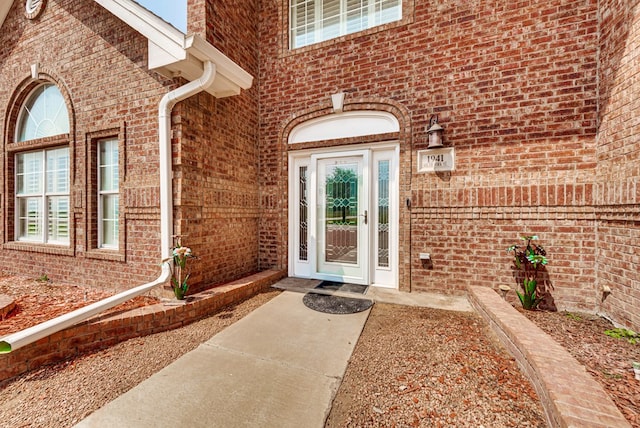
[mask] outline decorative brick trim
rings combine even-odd
[[[586,372],[584,367],[553,339],[504,300],[492,288],[473,286],[469,288],[469,300],[474,308],[488,324],[506,348],[515,358],[523,372],[527,375],[536,390],[544,408],[548,424],[552,427],[590,426],[588,427],[628,428],[630,425],[604,390],[601,385]]]
[[[68,256],[74,256],[75,252],[73,247],[62,246],[47,244],[42,244],[12,241],[14,242],[7,242],[2,245],[2,249],[39,253],[44,254]]]

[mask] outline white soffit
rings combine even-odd
[[[388,133],[399,132],[399,123],[396,117],[390,113],[386,112],[361,110],[363,111],[351,111],[329,115],[307,121],[298,125],[290,132],[288,140],[289,144],[347,138]]]
[[[206,91],[219,98],[239,94],[242,89],[247,89],[251,87],[253,79],[251,75],[198,35],[185,36],[182,32],[132,0],[94,0],[99,4],[148,39],[149,69],[155,70],[168,77],[181,76],[190,81],[197,79],[202,75],[204,69],[203,62],[210,61],[216,65],[216,79]]]

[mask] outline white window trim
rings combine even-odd
[[[51,150],[67,149],[67,156],[69,156],[69,147],[57,147],[50,149],[46,149],[15,153],[14,157],[14,161],[16,165],[16,170],[14,174],[15,187],[14,210],[14,229],[15,241],[22,242],[52,245],[70,245],[71,226],[70,197],[70,190],[68,187],[67,192],[48,192],[47,187],[46,178],[47,174],[46,153]],[[17,175],[18,177],[17,169],[18,157],[27,153],[39,153],[41,157],[40,162],[41,172],[40,181],[41,192],[37,193],[19,193]],[[66,240],[59,240],[49,239],[49,215],[48,202],[50,197],[58,197],[60,196],[67,197],[69,208],[67,220],[68,226],[68,235]],[[20,235],[20,200],[27,198],[41,198],[41,206],[40,221],[41,235],[36,239],[30,239],[29,237]],[[67,174],[70,174],[70,161],[68,164]]]
[[[297,46],[296,42],[295,29],[298,28],[293,5],[294,0],[289,0],[289,22],[288,29],[290,49],[294,49],[301,48],[329,40],[349,34],[353,34],[392,22],[397,22],[402,20],[402,6],[403,0],[398,0],[398,6],[399,14],[394,20],[383,22],[376,22],[376,12],[375,10],[376,0],[371,0],[367,7],[368,8],[367,17],[367,27],[348,32],[348,19],[347,0],[338,0],[340,9],[339,20],[339,31],[338,35],[326,38],[323,34],[324,27],[322,26],[323,16],[323,0],[316,0],[314,3],[314,9],[313,34],[312,41],[303,43]],[[311,33],[304,33],[307,35]]]
[[[118,142],[116,138],[105,138],[98,141],[97,154],[97,184],[97,216],[96,216],[98,224],[98,248],[102,249],[117,250],[119,249],[119,219],[117,219],[118,229],[118,239],[116,239],[116,244],[104,244],[103,218],[103,196],[114,195],[119,195],[119,182],[116,190],[102,190],[102,187],[100,169],[102,165],[100,155],[101,151],[100,146],[107,142],[115,142],[117,148]]]

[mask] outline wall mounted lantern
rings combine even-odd
[[[442,136],[444,129],[443,127],[439,125],[438,120],[438,115],[432,115],[429,122],[429,128],[427,132],[429,139],[428,149],[443,148],[442,140]]]

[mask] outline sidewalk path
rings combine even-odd
[[[333,315],[314,311],[304,306],[302,300],[304,293],[286,291],[137,386],[100,409],[78,424],[77,427],[262,427],[322,427],[345,371],[351,355],[370,311],[347,315]]]

